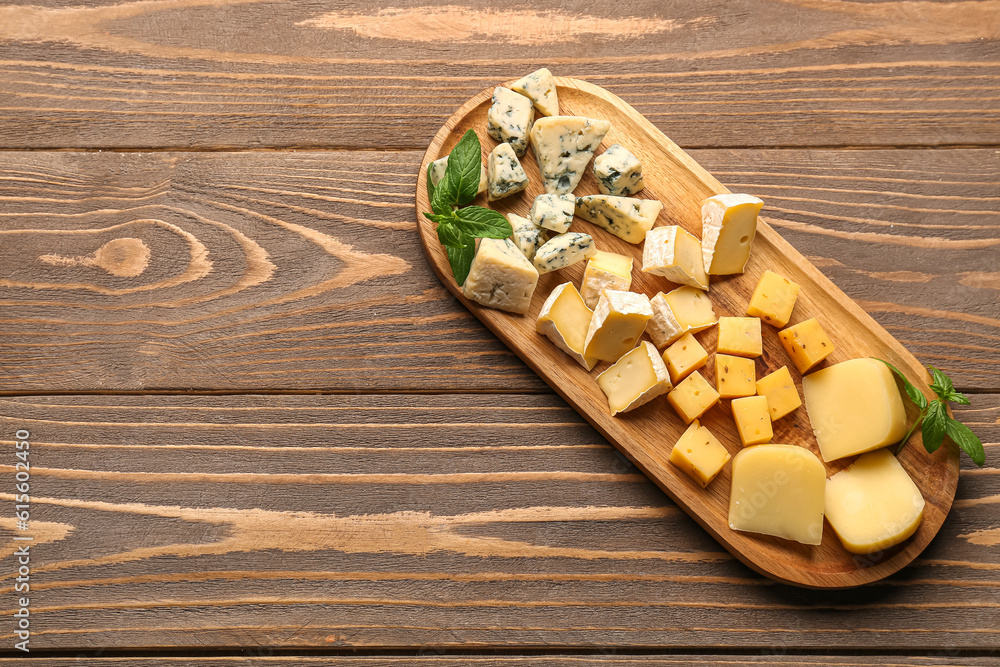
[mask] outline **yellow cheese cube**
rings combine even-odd
[[[784,327],[789,320],[800,289],[799,285],[770,270],[765,270],[751,298],[746,314],[750,316],[757,317],[771,325],[778,327]]]
[[[858,554],[866,554],[887,549],[909,538],[917,529],[922,519],[925,502],[918,488],[895,457],[888,451],[884,449],[863,454],[850,466],[829,479],[826,486],[826,517],[847,551]]]
[[[743,446],[755,445],[769,442],[773,435],[767,400],[765,396],[750,396],[742,398],[738,398],[732,401],[732,409],[737,428]]]
[[[719,401],[719,394],[704,378],[699,372],[695,371],[672,390],[667,397],[668,401],[685,423],[689,423],[702,416],[705,412]]]
[[[536,322],[536,331],[546,336],[558,347],[589,371],[598,363],[595,358],[587,357],[583,354],[585,339],[593,313],[586,305],[573,284],[567,282],[556,287],[543,304]]]
[[[762,355],[761,323],[757,317],[719,317],[719,330],[717,352],[746,357],[756,357]]]
[[[686,333],[663,352],[663,359],[667,366],[671,380],[675,384],[686,377],[692,372],[702,367],[707,363],[708,353],[694,337],[691,333]]]
[[[647,341],[642,341],[639,345],[623,356],[614,364],[597,376],[597,382],[608,398],[612,415],[634,409],[667,392],[672,388],[667,369],[655,347]]]
[[[750,255],[751,245],[755,235],[758,214],[763,205],[761,200],[753,196],[742,194],[721,194],[706,199],[702,206],[702,239],[703,265],[708,274],[719,275],[742,273]]]
[[[770,374],[756,381],[756,393],[767,398],[771,421],[775,421],[790,413],[802,405],[800,397],[787,367],[783,366]]]
[[[755,364],[752,359],[721,354],[716,354],[715,361],[716,385],[721,398],[732,398],[753,396],[756,391]]]
[[[616,290],[604,290],[599,299],[589,326],[585,343],[585,355],[613,363],[635,346],[652,314],[649,300],[646,295]]]
[[[632,279],[631,275],[633,262],[632,258],[624,255],[602,251],[597,251],[588,261],[582,281],[580,293],[588,307],[592,309],[597,305],[601,292],[605,289],[611,289],[625,291],[630,290]]]
[[[824,460],[831,461],[880,448],[898,442],[906,432],[906,420],[903,402],[892,373],[882,362],[869,358],[860,358],[839,363],[807,375],[803,380],[803,390],[808,416]]]
[[[729,514],[729,524],[732,529],[774,536],[810,545],[819,545],[822,541],[826,483],[825,468],[816,456],[803,447],[780,444],[763,444],[742,449],[733,459],[732,480]]]
[[[710,299],[704,291],[690,286],[684,286],[664,294],[660,292],[650,300],[654,315],[649,324],[648,332],[658,349],[669,345],[688,332],[697,333],[714,325],[717,321]]]
[[[816,319],[813,318],[784,329],[778,332],[780,341],[800,373],[805,373],[814,367],[833,352],[834,345]]]
[[[700,425],[695,419],[672,448],[669,458],[671,462],[687,474],[704,488],[716,477],[731,457],[727,450],[707,428]]]

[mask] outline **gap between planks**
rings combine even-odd
[[[257,146],[224,145],[214,146],[159,146],[137,147],[14,147],[0,146],[0,153],[66,152],[73,153],[155,153],[159,152],[182,153],[262,153],[285,152],[366,152],[381,153],[426,151],[427,145],[388,145],[375,147],[369,146],[335,145],[304,145]],[[835,150],[858,151],[899,150],[946,150],[999,149],[1000,143],[970,143],[966,144],[929,144],[847,145],[834,144],[822,145],[717,145],[684,144],[679,146],[683,150],[776,150]]]

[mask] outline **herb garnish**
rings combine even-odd
[[[455,279],[459,286],[463,285],[468,275],[475,253],[475,238],[505,239],[513,233],[512,227],[503,215],[490,209],[478,206],[467,206],[477,195],[481,177],[482,163],[480,142],[474,130],[468,130],[450,153],[445,173],[435,187],[432,183],[428,164],[426,186],[433,213],[423,213],[427,218],[437,224],[437,232],[439,240],[445,248]]]

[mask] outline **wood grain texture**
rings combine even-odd
[[[820,594],[773,583],[735,561],[557,397],[551,396],[268,396],[206,397],[79,396],[0,399],[0,436],[8,442],[16,428],[32,431],[32,649],[237,646],[266,647],[467,647],[475,646],[740,647],[780,656],[787,650],[815,648],[952,651],[996,647],[1000,616],[1000,537],[995,515],[1000,496],[1000,395],[979,395],[957,413],[987,442],[987,468],[963,467],[956,504],[940,535],[913,565],[874,586]],[[0,517],[13,517],[11,494],[0,489]],[[0,572],[0,590],[9,604],[13,581]],[[13,519],[4,519],[0,529],[10,535]],[[0,474],[11,475],[9,459]]]
[[[435,5],[415,0],[329,3],[245,0],[105,0],[86,4],[53,0],[33,0],[0,7],[0,148],[86,148],[425,147],[445,119],[465,100],[484,87],[546,65],[561,75],[587,79],[622,96],[682,146],[975,145],[999,144],[1000,34],[993,19],[999,10],[995,0],[965,0],[953,3],[747,0],[737,4],[638,0],[612,5],[591,0],[539,11],[494,2]]]
[[[246,649],[243,657],[123,658],[109,657],[33,658],[30,663],[39,667],[56,667],[84,665],[99,667],[188,667],[231,667],[235,666],[288,667],[303,665],[311,667],[494,667],[615,667],[627,665],[631,667],[730,667],[734,665],[755,665],[761,667],[792,665],[803,667],[858,667],[872,665],[888,667],[994,667],[995,657],[962,657],[955,651],[943,652],[939,655],[878,657],[868,656],[831,656],[775,655],[763,650],[762,655],[710,655],[684,654],[658,656],[640,655],[616,655],[613,648],[606,655],[584,656],[579,655],[503,656],[484,657],[471,655],[454,656],[434,655],[439,651],[427,650],[427,655],[413,657],[387,656],[376,658],[348,656],[325,657],[317,656],[272,656],[273,649]],[[0,658],[0,666],[21,665],[23,661]]]

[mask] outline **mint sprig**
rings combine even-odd
[[[947,402],[953,402],[967,405],[971,403],[965,395],[955,390],[952,380],[939,370],[932,366],[928,367],[934,382],[929,386],[938,398],[928,402],[923,393],[907,379],[901,371],[887,361],[879,359],[902,381],[907,396],[920,410],[920,414],[898,445],[896,451],[897,455],[908,441],[916,427],[921,424],[922,438],[925,449],[929,452],[934,452],[941,446],[946,435],[964,451],[978,467],[982,467],[985,462],[985,451],[981,441],[967,426],[947,415]]]
[[[467,205],[477,196],[481,175],[481,145],[475,131],[468,130],[450,153],[445,173],[436,186],[432,183],[428,166],[426,182],[428,196],[433,213],[424,212],[425,217],[437,224],[438,239],[445,248],[456,281],[461,287],[467,278],[475,252],[475,238],[488,238],[501,239],[509,237],[513,232],[510,224],[502,214],[487,208]]]

